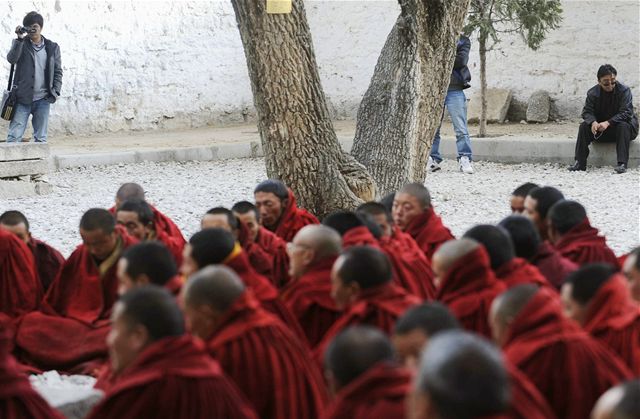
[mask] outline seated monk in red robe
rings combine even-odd
[[[306,210],[297,207],[295,197],[292,191],[289,189],[279,180],[270,179],[262,182],[254,189],[254,196],[256,207],[259,212],[261,225],[281,238],[286,242],[290,242],[298,231],[306,225],[319,223],[318,219]]]
[[[201,229],[214,228],[221,228],[231,232],[242,247],[251,265],[256,272],[266,277],[277,289],[288,282],[288,258],[286,254],[286,242],[271,232],[254,223],[254,230],[250,230],[233,212],[223,207],[216,207],[209,210],[203,217],[201,221]],[[260,235],[262,242],[258,243],[254,233]]]
[[[50,407],[44,399],[32,388],[28,378],[19,368],[15,360],[10,354],[11,340],[9,331],[5,328],[6,324],[0,323],[0,418],[7,419],[63,419],[62,415],[54,409]]]
[[[436,293],[433,284],[433,275],[430,264],[413,239],[408,237],[415,247],[405,246],[397,241],[393,242],[383,237],[383,231],[376,221],[365,213],[358,214],[348,211],[338,211],[325,217],[322,223],[338,231],[342,237],[342,245],[345,249],[354,246],[369,246],[382,250],[390,260],[393,271],[393,282],[415,296],[422,299],[432,299]]]
[[[29,228],[29,223],[26,217],[20,211],[8,211],[0,215],[0,228],[7,230],[17,235],[21,240],[25,242],[33,254],[37,269],[38,276],[43,288],[45,293],[49,286],[54,279],[65,260],[61,253],[46,243],[31,236]]]
[[[499,227],[491,225],[479,225],[472,228],[465,233],[463,237],[475,240],[483,246],[487,252],[489,256],[491,267],[495,274],[497,279],[505,284],[507,288],[523,284],[531,283],[543,287],[547,287],[555,289],[551,285],[535,266],[531,265],[525,260],[515,256],[515,251],[513,243],[507,231]]]
[[[640,376],[640,308],[632,300],[624,277],[608,264],[590,264],[583,267],[569,276],[562,289],[562,299],[566,315],[575,320],[590,334],[597,340],[617,354],[631,370],[635,375]]]
[[[366,325],[377,327],[387,334],[391,334],[396,320],[410,307],[419,304],[421,300],[392,283],[392,270],[388,257],[380,250],[366,246],[354,246],[343,251],[332,268],[332,295],[339,308],[344,309],[344,313],[328,331],[316,348],[315,356],[317,360],[322,360],[329,343],[342,331],[349,326]]]
[[[438,333],[430,341],[422,355],[418,372],[414,379],[412,392],[409,398],[408,409],[411,413],[410,418],[463,418],[504,419],[512,417],[508,415],[509,399],[509,381],[503,358],[498,349],[481,337],[467,332],[457,330]]]
[[[177,267],[171,253],[165,245],[159,242],[152,241],[137,244],[130,247],[124,252],[118,262],[117,273],[119,283],[118,290],[118,295],[123,295],[127,292],[133,289],[148,285],[154,285],[165,288],[174,295],[178,297],[183,281],[183,277],[178,274]]]
[[[554,187],[546,186],[544,187],[535,187],[528,192],[524,202],[524,210],[523,215],[530,219],[535,226],[542,240],[545,241],[549,240],[548,231],[548,227],[549,223],[548,216],[549,209],[557,202],[565,198],[561,191]]]
[[[170,218],[156,209],[153,205],[149,204],[150,205],[154,215],[154,224],[157,230],[166,233],[169,237],[173,237],[184,245],[186,241],[179,228]],[[133,199],[146,201],[144,189],[139,185],[135,183],[125,183],[117,191],[115,199],[115,204],[109,211],[115,215],[117,209],[124,201]]]
[[[8,321],[36,309],[42,294],[42,288],[37,276],[35,260],[27,245],[12,233],[0,228],[0,320]]]
[[[309,357],[307,347],[277,317],[263,309],[235,272],[225,266],[209,266],[190,277],[183,290],[182,298],[188,326],[192,333],[205,341],[209,354],[220,363],[223,369],[252,403],[260,418],[287,419],[314,419],[320,417],[328,400],[321,373]]]
[[[369,326],[356,326],[348,328],[335,337],[327,349],[324,360],[325,374],[328,380],[330,389],[335,396],[324,415],[325,419],[405,418],[406,398],[410,389],[411,373],[396,363],[392,346],[387,336],[377,329]]]
[[[247,253],[252,266],[260,273],[268,277],[280,288],[286,285],[290,281],[289,272],[289,261],[286,249],[286,242],[278,236],[260,225],[260,220],[259,213],[255,205],[247,201],[241,201],[234,204],[232,208],[232,213],[240,220],[240,225],[246,232],[246,238],[239,237],[239,240]]]
[[[502,347],[507,360],[523,372],[545,397],[558,418],[575,419],[587,418],[598,397],[611,386],[631,377],[632,373],[616,355],[587,334],[574,322],[564,317],[559,297],[549,289],[540,289],[534,285],[528,284],[514,287],[497,297],[491,308],[490,321],[495,341]]]
[[[565,278],[572,272],[579,268],[575,263],[564,257],[547,241],[542,242],[538,232],[531,220],[523,216],[510,216],[500,221],[499,226],[505,229],[509,234],[513,243],[516,256],[526,260],[533,265],[537,267],[540,272],[552,286],[559,290],[563,283]]]
[[[565,200],[557,202],[549,211],[549,234],[551,242],[561,255],[571,260],[580,266],[590,263],[608,263],[619,269],[618,260],[615,254],[606,243],[606,238],[599,235],[598,230],[590,225],[585,208],[577,202]]]
[[[493,299],[507,287],[496,279],[490,265],[489,257],[484,247],[474,240],[466,238],[445,243],[434,255],[432,266],[436,276],[435,281],[437,291],[436,298],[450,309],[465,329],[490,338],[491,334],[487,318]]]
[[[624,262],[622,270],[627,280],[627,284],[629,288],[632,299],[638,304],[640,304],[640,247],[637,247],[630,252]]]
[[[116,375],[115,383],[107,390],[104,399],[90,412],[89,419],[186,418],[256,418],[255,413],[239,390],[223,373],[218,363],[209,357],[202,344],[186,334],[184,318],[173,296],[167,291],[155,286],[145,286],[125,293],[115,305],[112,316],[112,327],[107,340],[113,370]]]
[[[240,245],[236,241],[234,236],[229,231],[219,228],[209,228],[194,234],[185,248],[181,273],[187,278],[199,270],[207,266],[220,264],[228,266],[238,274],[246,286],[252,290],[254,296],[260,303],[264,309],[278,316],[297,335],[303,339],[305,335],[293,314],[289,311],[280,299],[277,290],[267,278],[255,272],[249,263],[247,258]]]
[[[510,197],[510,207],[512,214],[524,214],[525,210],[524,202],[529,192],[535,188],[539,187],[536,183],[526,182],[515,189],[512,193]]]
[[[397,321],[392,339],[397,357],[408,369],[417,373],[419,359],[430,339],[442,332],[460,330],[461,326],[452,313],[442,304],[435,302],[430,302],[411,308]],[[506,369],[510,384],[511,396],[508,413],[508,417],[514,419],[547,419],[555,417],[550,407],[544,398],[528,379],[519,371],[509,363],[505,362]]]
[[[424,185],[416,183],[412,183],[404,186],[401,190],[396,193],[394,198],[392,214],[394,222],[401,230],[410,235],[414,239],[429,261],[430,261],[438,247],[447,241],[454,239],[454,237],[450,230],[444,226],[441,219],[435,212],[431,202],[431,197],[428,190]]]
[[[296,235],[289,245],[290,275],[292,279],[281,292],[281,298],[289,310],[297,319],[311,347],[315,347],[341,314],[331,294],[331,269],[341,250],[341,238],[339,234],[329,227],[318,225],[310,225],[302,228]]]
[[[181,238],[168,235],[154,220],[153,212],[150,205],[144,201],[135,199],[131,199],[121,203],[116,212],[116,219],[119,225],[123,226],[131,236],[142,242],[149,241],[157,241],[165,245],[170,252],[176,264],[180,265],[182,261],[182,254],[185,243]]]
[[[79,365],[106,357],[107,351],[104,340],[109,329],[109,318],[112,306],[117,298],[118,279],[116,273],[117,263],[124,250],[135,243],[135,239],[127,235],[124,230],[116,227],[115,219],[107,210],[94,208],[87,211],[82,217],[80,223],[80,232],[83,242],[71,255],[64,264],[41,303],[40,310],[26,315],[21,322],[17,333],[16,342],[20,356],[20,361],[42,369],[55,369],[80,373],[92,373],[96,365]]]

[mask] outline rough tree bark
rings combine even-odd
[[[456,49],[456,44],[470,0],[399,0],[401,13],[386,42],[379,58],[369,87],[360,105],[352,155],[367,168],[377,183],[379,192],[383,195],[398,189],[408,182],[424,182],[427,174],[426,166],[434,134],[439,125]]]
[[[487,35],[481,32],[479,38],[480,73],[481,99],[481,113],[479,121],[479,130],[478,137],[482,138],[487,136],[487,89],[486,66],[487,44]]]
[[[280,179],[295,191],[299,204],[321,217],[339,208],[351,209],[363,202],[375,198],[375,183],[364,167],[342,151],[333,127],[318,73],[311,36],[302,0],[294,0],[292,14],[267,15],[265,1],[249,0],[231,0],[233,5],[246,57],[256,110],[268,177]]]

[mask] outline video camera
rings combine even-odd
[[[35,33],[36,31],[36,29],[28,27],[20,27],[19,30],[20,33]]]

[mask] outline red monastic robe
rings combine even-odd
[[[296,200],[293,192],[289,189],[288,205],[284,210],[277,225],[273,231],[278,236],[282,238],[286,242],[291,242],[295,236],[297,232],[305,226],[311,224],[318,224],[319,222],[317,218],[306,210],[297,207]]]
[[[606,238],[598,234],[598,230],[590,225],[587,217],[583,222],[572,229],[561,237],[555,244],[555,248],[559,251],[561,255],[581,266],[586,264],[599,262],[612,264],[615,267],[619,269],[618,260],[614,252],[610,249],[606,243]]]
[[[539,246],[537,254],[530,260],[530,263],[537,267],[541,273],[545,276],[549,283],[559,290],[564,282],[565,278],[571,273],[578,269],[578,265],[561,255],[548,241],[545,241]]]
[[[5,419],[63,419],[62,415],[48,405],[46,401],[32,388],[27,376],[22,373],[14,359],[10,354],[10,339],[8,331],[2,329],[5,325],[0,324],[0,418]]]
[[[183,256],[183,252],[185,243],[181,237],[171,236],[161,229],[156,222],[155,231],[151,237],[147,238],[147,240],[155,240],[165,245],[171,254],[178,267],[182,264]]]
[[[281,292],[281,298],[287,308],[297,319],[311,347],[317,345],[328,330],[340,316],[341,312],[337,307],[331,295],[331,270],[336,258],[330,257],[314,264],[299,278],[291,281]]]
[[[297,338],[278,318],[261,308],[259,303],[248,290],[231,307],[206,343],[208,351],[212,357],[218,361],[228,376],[233,379],[240,389],[253,404],[260,418],[287,419],[315,419],[321,415],[327,402],[327,396],[323,378],[319,370],[309,357],[307,348]]]
[[[601,286],[592,300],[590,300],[584,329],[596,339],[620,356],[621,360],[629,367],[636,376],[640,376],[640,308],[632,301],[627,284],[626,278],[620,274],[616,274]]]
[[[411,373],[403,368],[389,363],[378,363],[339,391],[323,417],[325,419],[360,419],[383,418],[405,418],[406,397],[411,388]]]
[[[390,335],[397,320],[406,310],[421,303],[420,299],[408,293],[403,289],[391,283],[387,283],[366,289],[361,291],[356,301],[348,307],[342,315],[327,332],[316,348],[315,353],[316,360],[320,361],[324,359],[324,352],[333,339],[348,326],[367,325],[376,327],[385,333]]]
[[[235,271],[249,289],[251,289],[254,296],[260,303],[264,309],[276,315],[298,336],[303,340],[305,335],[295,317],[284,304],[280,298],[277,290],[270,282],[267,278],[259,274],[251,267],[245,254],[238,244],[223,263]]]
[[[0,228],[0,316],[6,320],[20,316],[36,309],[43,293],[41,284],[38,278],[34,256],[25,243],[12,233]]]
[[[536,267],[530,264],[524,259],[516,257],[501,266],[494,271],[497,279],[505,284],[508,289],[519,285],[528,284],[533,284],[542,287],[547,287],[555,289],[540,272]]]
[[[164,418],[257,418],[252,407],[232,382],[225,376],[217,362],[208,355],[201,342],[197,342],[190,336],[164,338],[150,344],[118,378],[115,383],[107,392],[104,399],[95,407],[89,416],[90,419],[112,418],[117,419]]]
[[[275,286],[279,288],[287,284],[290,279],[288,273],[289,265],[289,261],[286,249],[286,242],[275,234],[263,227],[260,227],[255,241],[250,241],[245,226],[241,223],[239,240],[247,256],[252,267],[260,274],[268,278]]]
[[[564,317],[558,296],[548,289],[540,289],[510,324],[503,350],[507,359],[524,373],[545,397],[554,411],[557,417],[565,419],[587,419],[591,410],[600,395],[609,388],[626,379],[631,378],[632,374],[618,357],[583,331],[572,321]]]
[[[505,285],[496,279],[490,267],[489,257],[484,247],[480,246],[458,260],[449,270],[443,279],[437,292],[436,299],[447,305],[465,329],[478,333],[491,339],[491,332],[488,322],[488,315],[493,299],[506,289]]]
[[[34,256],[37,268],[38,275],[44,291],[46,292],[48,288],[55,278],[65,260],[61,253],[54,248],[44,242],[32,237],[28,245]]]
[[[508,415],[509,419],[554,419],[556,416],[546,400],[539,391],[526,376],[509,362],[505,360],[505,365],[509,376],[511,393],[511,398],[510,409]]]
[[[85,368],[77,365],[84,362],[106,357],[107,351],[105,340],[109,329],[111,309],[117,298],[118,280],[116,274],[117,261],[126,248],[136,243],[135,239],[127,235],[123,229],[118,228],[119,239],[118,244],[112,255],[98,266],[86,247],[82,245],[78,246],[65,263],[42,301],[40,310],[30,313],[23,318],[17,332],[16,343],[20,350],[21,361],[43,369],[56,369],[68,371],[91,373],[95,365]]]
[[[404,231],[412,236],[429,261],[431,261],[433,255],[439,246],[446,242],[455,238],[449,229],[443,225],[441,218],[437,215],[432,207],[431,207],[415,218],[407,225]]]

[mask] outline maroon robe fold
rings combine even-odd
[[[408,234],[403,232],[397,227],[393,227],[393,231],[391,237],[383,237],[380,241],[381,248],[386,253],[390,260],[394,269],[394,281],[410,293],[424,300],[434,300],[436,293],[435,286],[433,281],[434,277],[431,264],[412,237]]]
[[[150,344],[118,377],[101,402],[96,405],[88,417],[92,419],[187,418],[257,418],[253,409],[233,383],[225,376],[220,367],[206,352],[201,342],[197,342],[190,336],[164,338]]]
[[[324,415],[323,419],[357,419],[388,418],[405,418],[406,397],[411,388],[411,373],[403,368],[389,363],[378,363],[339,391],[335,399],[330,405]]]
[[[105,340],[109,330],[111,309],[117,298],[118,280],[116,274],[118,258],[126,248],[136,243],[135,239],[127,235],[124,229],[118,228],[120,250],[111,256],[110,262],[103,262],[105,270],[102,274],[92,255],[84,245],[78,246],[65,263],[43,299],[40,309],[24,316],[17,331],[16,341],[20,355],[20,361],[43,369],[56,369],[76,372],[91,373],[95,365],[77,368],[80,364],[88,361],[106,357],[107,351]]]
[[[530,260],[530,263],[537,267],[542,275],[545,276],[549,283],[559,290],[568,275],[578,269],[578,265],[561,255],[548,241],[545,241],[539,245],[537,254]]]
[[[505,284],[508,289],[519,285],[528,284],[533,284],[542,287],[548,287],[556,290],[540,272],[537,268],[521,258],[515,257],[495,270],[495,274],[497,279]]]
[[[615,354],[593,339],[576,324],[564,316],[558,296],[548,289],[540,289],[510,324],[503,349],[507,360],[522,371],[538,389],[547,400],[558,418],[575,419],[588,418],[590,411],[601,394],[618,383],[632,377],[631,372]]]
[[[286,242],[275,234],[263,227],[260,228],[256,237],[255,241],[250,241],[245,226],[241,222],[241,231],[239,240],[253,268],[260,274],[268,278],[275,286],[279,288],[285,285],[289,280],[288,270],[289,268],[289,262],[286,250]]]
[[[484,247],[481,246],[458,260],[449,270],[443,279],[437,291],[436,299],[447,305],[465,329],[478,333],[488,338],[492,337],[488,322],[488,315],[492,302],[497,295],[506,290],[506,286],[495,278],[494,274],[490,267],[489,257]]]
[[[16,318],[21,315],[35,310],[42,296],[42,287],[37,275],[35,259],[28,246],[15,235],[0,228],[0,314],[4,314],[5,319],[10,318]]]
[[[34,238],[31,238],[28,245],[34,256],[37,268],[38,275],[44,291],[45,293],[53,281],[65,260],[61,253],[54,248],[42,241]]]
[[[251,289],[254,296],[260,303],[263,308],[279,317],[298,337],[305,340],[305,334],[301,328],[296,318],[283,303],[280,298],[277,290],[266,277],[259,274],[251,267],[245,254],[238,245],[224,263],[236,272],[246,286]]]
[[[184,240],[181,237],[171,236],[161,229],[157,222],[155,225],[155,232],[151,240],[156,240],[166,246],[172,256],[178,267],[182,264],[183,256],[183,252],[185,244]]]
[[[632,301],[627,284],[626,278],[620,274],[616,274],[601,286],[594,297],[589,303],[584,329],[596,339],[617,354],[636,376],[640,376],[640,308]]]
[[[586,264],[599,262],[612,264],[615,267],[619,269],[618,260],[614,252],[610,249],[606,243],[606,238],[598,234],[598,229],[591,226],[587,217],[583,222],[575,227],[565,234],[555,243],[555,247],[560,253],[564,257],[581,266]]]
[[[281,292],[281,298],[287,308],[297,319],[311,347],[315,347],[329,329],[341,315],[341,311],[337,307],[334,300],[331,296],[331,270],[336,258],[330,257],[314,264],[299,278],[291,281]]]
[[[546,400],[529,379],[520,371],[509,362],[505,360],[505,366],[510,379],[511,398],[510,409],[507,416],[511,419],[554,419],[556,416]]]
[[[443,225],[441,218],[437,215],[432,206],[411,221],[404,230],[404,231],[412,236],[429,261],[431,261],[433,255],[439,246],[444,243],[455,238],[449,229]]]
[[[3,329],[4,325],[0,324],[0,418],[5,419],[63,419],[62,415],[48,405],[46,401],[32,388],[29,380],[25,374],[21,372],[16,362],[10,354],[10,339],[7,331]]]
[[[293,192],[289,189],[288,205],[283,211],[275,230],[270,230],[280,237],[286,242],[291,242],[298,231],[307,225],[319,223],[318,219],[313,215],[304,209],[297,207],[296,200]]]
[[[380,249],[380,246],[378,241],[366,226],[359,226],[351,229],[344,233],[342,237],[342,244],[343,248],[347,248],[355,246],[368,246]]]
[[[403,289],[391,283],[377,286],[362,290],[355,302],[348,306],[342,315],[327,332],[315,350],[315,357],[317,361],[323,360],[325,350],[334,338],[348,326],[365,325],[376,327],[385,333],[390,335],[397,320],[406,310],[422,302],[419,298],[408,293]]]
[[[253,404],[260,418],[287,419],[315,419],[321,415],[327,401],[326,391],[321,373],[309,358],[307,349],[278,318],[264,310],[248,290],[239,298],[225,314],[216,329],[206,343],[208,351],[212,357],[218,361],[226,373],[239,387]]]

